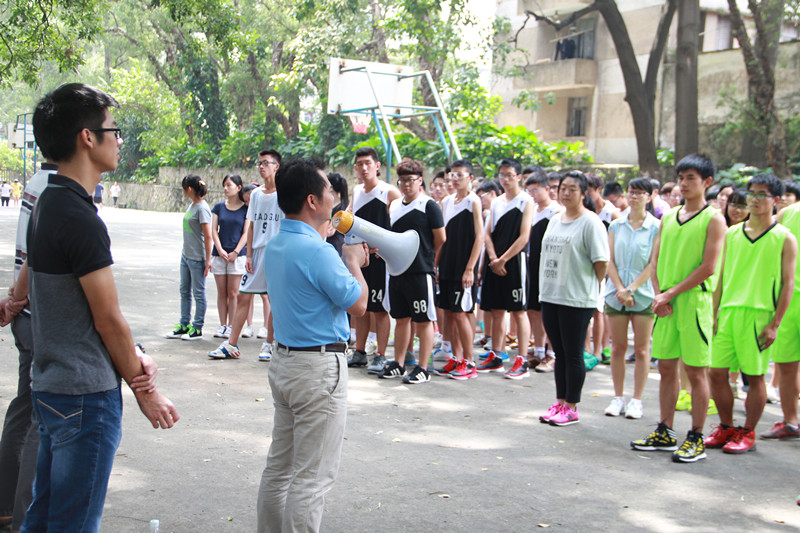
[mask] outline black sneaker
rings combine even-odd
[[[673,451],[677,449],[677,443],[675,431],[667,426],[663,423],[659,423],[656,429],[649,435],[642,439],[638,439],[630,442],[631,447],[636,450],[643,451]]]
[[[182,340],[190,341],[197,340],[202,340],[202,329],[196,329],[191,325],[189,325],[187,331],[181,337]]]
[[[417,364],[414,369],[407,375],[403,377],[403,383],[410,384],[418,384],[428,382],[431,380],[430,375],[427,371]]]
[[[679,449],[672,454],[672,458],[673,462],[678,462],[689,463],[698,461],[706,458],[704,439],[702,434],[694,431],[689,431],[685,440]]]
[[[388,379],[392,379],[402,377],[404,373],[404,367],[401,367],[397,361],[391,361],[385,365],[381,373],[377,374],[379,378]]]
[[[347,362],[348,367],[360,367],[368,365],[368,359],[365,351],[355,350],[348,359]]]
[[[189,331],[189,325],[184,326],[176,323],[174,331],[170,333],[166,334],[166,338],[173,339],[180,339],[185,334]]]

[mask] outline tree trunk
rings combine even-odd
[[[675,111],[676,115],[675,134],[675,160],[677,161],[690,154],[697,152],[699,143],[698,113],[697,63],[700,17],[699,0],[678,0],[678,44],[676,58],[675,92],[676,96]]]
[[[741,47],[748,76],[751,100],[757,119],[766,133],[767,142],[766,157],[775,175],[781,178],[791,178],[791,172],[788,166],[784,127],[774,106],[775,72],[777,49],[785,4],[783,0],[764,0],[760,2],[749,0],[748,6],[753,16],[757,35],[756,46],[751,42],[738,7],[736,0],[728,0],[731,16],[732,30]]]

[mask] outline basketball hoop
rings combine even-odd
[[[360,113],[349,113],[348,117],[355,133],[363,134],[367,134],[368,129],[371,119],[372,118],[370,114]]]

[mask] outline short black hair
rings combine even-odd
[[[275,181],[278,205],[283,212],[288,215],[296,215],[301,212],[308,196],[313,195],[321,199],[328,181],[320,172],[312,160],[300,158],[292,160],[279,168]]]
[[[653,192],[654,191],[660,191],[661,187],[661,184],[659,180],[655,178],[647,178],[650,180]]]
[[[277,151],[272,149],[264,149],[259,152],[259,156],[267,156],[267,155],[271,156],[275,158],[279,165],[282,163],[282,158],[281,154]]]
[[[687,170],[696,170],[704,180],[709,177],[714,178],[717,168],[712,159],[705,155],[701,154],[692,154],[686,156],[677,163],[676,168],[676,175]]]
[[[526,179],[524,185],[527,186],[536,184],[542,187],[550,187],[550,179],[548,174],[542,170],[536,170],[531,172],[529,176]]]
[[[244,195],[247,193],[252,191],[257,188],[257,186],[250,183],[246,184],[245,184],[239,192],[239,198],[243,203],[244,201]]]
[[[783,182],[773,174],[763,173],[753,176],[747,183],[746,189],[750,191],[752,185],[766,185],[772,196],[778,197],[782,196],[785,191],[785,186]]]
[[[784,193],[790,193],[795,195],[798,200],[800,200],[800,184],[796,181],[792,179],[786,179],[782,181],[784,182],[785,189]]]
[[[354,163],[358,158],[367,156],[371,157],[375,162],[379,162],[378,152],[372,147],[360,147],[356,152],[354,158]]]
[[[466,159],[460,159],[451,163],[448,168],[450,169],[459,167],[462,168],[466,168],[470,174],[474,173],[473,172],[473,165],[471,161]]]
[[[198,196],[202,198],[206,196],[207,192],[207,186],[200,176],[192,174],[189,174],[183,178],[182,183],[182,187],[184,190],[189,188],[193,189]]]
[[[547,173],[548,179],[548,180],[552,181],[555,180],[559,182],[560,183],[562,176],[563,178],[563,173],[556,171],[551,171]]]
[[[34,139],[45,157],[57,162],[68,160],[76,152],[76,135],[84,129],[102,129],[106,109],[119,106],[118,102],[108,94],[101,90],[81,83],[70,83],[62,85],[49,93],[37,104],[33,117]],[[97,135],[97,143],[101,144],[106,136]]]
[[[523,169],[521,173],[524,175],[525,174],[530,174],[536,172],[543,171],[542,167],[541,167],[537,165],[529,165]]]
[[[517,175],[522,173],[522,167],[520,163],[514,159],[508,158],[500,161],[500,162],[497,166],[498,170],[504,167],[510,167],[514,169]]]
[[[437,179],[445,179],[445,172],[443,171],[439,171],[433,176],[431,181],[433,182],[434,181]]]
[[[588,186],[593,189],[600,189],[604,186],[604,182],[602,178],[598,175],[593,173],[586,173],[584,175],[587,181]]]
[[[489,192],[494,191],[498,196],[503,193],[500,191],[502,190],[496,180],[484,180],[478,187],[476,192],[480,193],[485,192]]]
[[[602,194],[603,197],[606,198],[610,195],[615,195],[620,196],[624,195],[623,189],[620,183],[615,181],[613,181],[605,184]]]

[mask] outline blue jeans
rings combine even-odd
[[[20,531],[31,533],[54,531],[63,532],[99,532],[108,482],[115,454],[121,438],[122,396],[118,387],[107,391],[77,396],[33,391],[34,408],[39,424],[40,445],[33,491],[33,500]]]
[[[190,323],[191,305],[191,298],[194,297],[195,303],[195,309],[194,320],[192,320],[192,325],[196,330],[201,330],[204,324],[204,319],[207,305],[206,301],[205,282],[205,262],[188,259],[182,255],[180,265],[180,283],[181,311],[180,324],[185,327]]]

